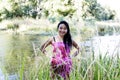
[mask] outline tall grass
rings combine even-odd
[[[72,70],[70,76],[70,80],[119,80],[120,78],[120,60],[119,58],[115,59],[109,58],[108,57],[102,58],[99,56],[98,58],[94,59],[92,57],[90,58],[86,58],[82,57],[79,55],[78,55],[79,57],[71,59],[73,60],[73,65]],[[50,67],[49,63],[50,59],[44,55],[41,56],[36,58],[40,58],[39,59],[37,63],[37,67],[36,64],[33,64],[33,65],[29,67],[28,71],[25,71],[22,67],[22,72],[20,68],[20,75],[22,75],[23,72],[25,76],[21,76],[24,77],[25,77],[24,80],[51,80],[50,77]],[[22,80],[21,77],[20,80]],[[64,79],[59,79],[62,80]]]
[[[70,75],[70,80],[119,80],[120,78],[120,60],[119,55],[117,55],[114,58],[112,57],[105,56],[109,53],[107,53],[103,58],[102,55],[100,55],[97,57],[95,57],[95,53],[91,51],[92,52],[87,53],[84,51],[82,51],[77,57],[73,57],[72,59],[73,63],[72,69]],[[39,50],[37,51],[39,51],[37,56],[32,57],[30,58],[34,58],[28,63],[26,55],[25,55],[21,57],[18,54],[16,55],[20,57],[20,62],[18,62],[19,64],[17,68],[13,67],[13,66],[6,67],[9,68],[8,70],[12,69],[13,70],[15,70],[15,73],[18,74],[18,80],[51,80],[50,75],[50,61],[51,53],[52,53],[50,49],[48,47],[48,50],[47,55],[42,54]],[[13,55],[8,55],[10,56],[8,57],[13,57]],[[89,55],[90,56],[85,56],[85,54]],[[14,60],[12,60],[16,62],[13,63],[16,63],[17,62]],[[59,80],[63,80],[62,78]],[[10,53],[12,54],[12,52]],[[119,52],[117,53],[119,54]],[[14,69],[12,68],[16,68]]]
[[[70,75],[70,80],[119,80],[120,78],[120,59],[118,54],[117,57],[113,58],[105,56],[103,57],[102,58],[100,54],[99,57],[95,58],[94,52],[92,51],[88,53],[89,56],[87,57],[82,55],[87,54],[85,51],[82,52],[77,57],[73,58],[72,57],[73,64],[72,69]],[[17,74],[18,76],[18,80],[51,80],[50,75],[50,57],[48,57],[51,52],[49,52],[50,48],[48,51],[47,56],[44,55],[40,52],[38,52],[39,55],[32,57],[34,56],[28,56],[27,54],[35,51],[24,51],[28,46],[23,47],[25,48],[18,48],[18,50],[22,49],[21,50],[20,52],[13,52],[16,50],[12,50],[8,56],[7,58],[8,62],[5,64],[7,64],[5,68],[10,71],[6,71],[6,74],[9,73],[8,76],[10,73]],[[90,33],[85,33],[86,29],[84,29],[83,31],[84,33],[82,34],[91,34],[91,30]],[[72,28],[72,31],[75,32],[76,32],[76,29]],[[49,25],[45,24],[43,24],[47,26]],[[46,31],[49,31],[49,29],[47,30],[46,28]],[[10,61],[12,58],[12,62],[10,62]],[[85,37],[85,35],[82,36]],[[25,43],[21,44],[24,45],[24,44]],[[33,28],[28,28],[31,29]],[[15,46],[17,45],[12,45]],[[11,63],[10,65],[9,62]],[[59,79],[62,80],[64,79]],[[84,50],[83,48],[82,50]],[[30,57],[30,61],[29,59]],[[42,32],[42,29],[41,30]],[[98,48],[99,50],[99,47]],[[119,55],[119,52],[118,53]]]

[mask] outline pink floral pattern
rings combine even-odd
[[[53,50],[54,56],[52,58],[51,63],[51,67],[55,74],[56,72],[58,74],[64,78],[65,78],[68,73],[69,75],[72,65],[72,61],[70,57],[70,50],[68,47],[67,50],[66,50],[63,42],[55,42],[51,45],[53,45]]]

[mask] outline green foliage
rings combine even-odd
[[[31,6],[36,7],[37,5],[37,0],[29,0],[29,1],[31,5]]]
[[[5,8],[4,8],[2,12],[1,10],[1,16],[4,15],[3,18],[3,19],[12,18],[13,17],[13,13],[12,15],[11,12]]]
[[[84,40],[88,40],[89,39],[95,35],[95,32],[93,28],[89,27],[85,27],[87,26],[84,27],[80,29],[81,36],[83,40],[84,42]]]
[[[120,33],[119,28],[120,27],[113,27],[107,26],[109,27],[103,27],[99,26],[98,29],[98,34],[101,36],[110,35],[119,34]],[[116,33],[115,29],[118,30]]]
[[[22,17],[22,13],[23,14],[21,7],[17,4],[19,3],[13,3],[12,8],[13,6],[12,10],[13,9],[11,13],[15,16],[13,17]]]
[[[48,19],[53,23],[57,21],[62,20],[66,18],[72,19],[74,18],[77,20],[75,21],[80,20],[81,16],[81,14],[82,13],[82,17],[84,19],[91,17],[93,17],[97,20],[109,20],[114,19],[115,15],[115,11],[111,10],[107,8],[103,8],[98,2],[97,4],[97,0],[83,0],[82,5],[82,11],[83,12],[81,12],[79,13],[78,11],[81,11],[80,7],[81,7],[81,6],[77,5],[80,3],[80,1],[78,1],[79,3],[76,3],[75,0],[8,0],[9,4],[10,4],[11,10],[10,10],[5,7],[0,13],[2,17],[1,19],[6,19],[11,18],[9,19],[16,17],[26,17],[39,18],[43,17]]]
[[[83,14],[82,15],[83,19],[86,19],[88,17],[93,17],[97,20],[101,20],[99,21],[104,20],[109,20],[114,19],[115,15],[115,11],[113,10],[108,9],[110,8],[105,8],[100,5],[101,4],[97,3],[97,0],[83,0],[83,3],[82,8]]]
[[[18,29],[19,27],[19,25],[17,24],[8,24],[7,27],[7,29],[12,29],[14,31]]]
[[[24,73],[25,69],[24,70],[25,66],[25,61],[23,57],[23,60],[21,64],[21,66],[19,72],[20,76],[19,74],[20,78],[20,80],[23,80]]]
[[[72,16],[73,14],[71,13],[73,13],[77,10],[71,9],[64,11],[63,11],[59,9],[57,11],[60,15],[65,16],[69,15]]]
[[[21,1],[17,0],[19,1],[11,0],[9,0],[8,3],[10,4],[11,10],[7,9],[6,7],[0,12],[2,17],[2,15],[6,15],[2,18],[5,19],[11,18],[9,19],[16,17],[28,17],[37,18],[35,17],[39,14],[37,13],[41,10],[37,11],[37,7],[38,9],[39,7],[40,2],[38,5],[38,0],[33,0],[23,1],[19,0]]]
[[[70,19],[72,17],[75,12],[76,11],[75,6],[73,2],[73,0],[64,0],[66,1],[62,0],[56,0],[58,1],[54,0],[45,0],[47,1],[42,1],[41,4],[42,8],[44,13],[43,14],[44,16],[50,18],[48,19],[52,19],[53,21],[54,22],[58,20],[60,20],[61,17],[67,17],[67,15]],[[53,20],[55,17],[56,20]]]
[[[23,11],[23,16],[30,16],[30,14],[29,13],[32,8],[33,7],[31,7],[28,5],[23,5],[25,6],[21,6],[21,8]]]
[[[5,19],[11,18],[9,19],[16,17],[22,17],[23,13],[21,8],[18,3],[14,2],[12,5],[12,10],[10,11],[7,9],[5,7],[1,13],[1,17],[2,15],[6,15],[2,18]]]

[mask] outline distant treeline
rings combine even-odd
[[[8,0],[8,4],[10,5],[7,5],[11,7],[10,8],[9,10],[7,6],[4,6],[0,11],[0,20],[7,19],[9,19],[17,17],[31,17],[37,19],[35,18],[40,19],[42,17],[49,19],[51,22],[55,22],[57,20],[61,20],[66,17],[71,19],[75,19],[76,21],[81,19],[82,18],[84,20],[88,18],[94,18],[96,20],[100,20],[98,21],[105,20],[109,20],[114,19],[115,15],[115,11],[111,10],[108,8],[102,7],[98,2],[97,4],[97,0],[78,0],[76,3],[76,0]],[[2,0],[0,2],[1,4],[2,2]]]

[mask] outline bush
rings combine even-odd
[[[8,24],[7,27],[7,29],[10,29],[14,31],[18,29],[19,27],[19,25],[17,24]]]

